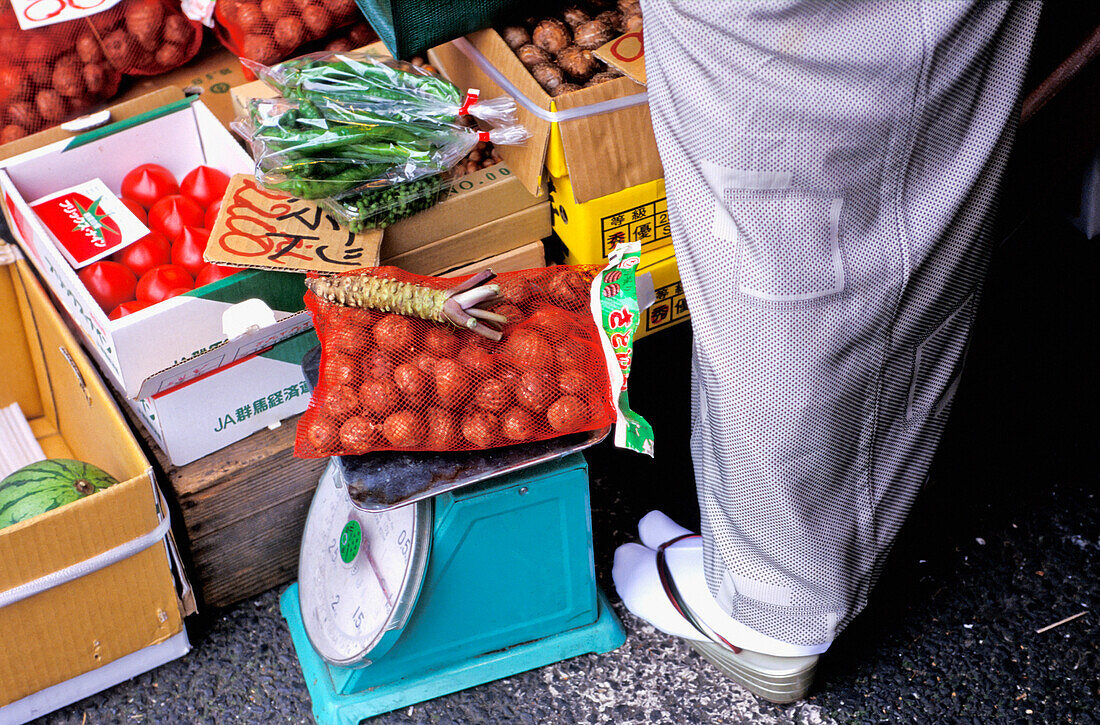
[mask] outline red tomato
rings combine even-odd
[[[168,298],[173,291],[179,288],[184,288],[188,290],[193,288],[193,280],[190,274],[182,267],[171,264],[154,267],[143,275],[137,282],[136,291],[138,299],[154,303]]]
[[[172,248],[167,239],[155,232],[151,232],[144,237],[126,247],[113,255],[113,260],[130,268],[138,278],[153,267],[171,263],[172,259]]]
[[[126,174],[121,185],[121,195],[137,202],[148,210],[158,199],[167,195],[178,193],[179,189],[178,184],[173,174],[169,170],[162,166],[152,163],[139,165]]]
[[[146,301],[138,300],[132,300],[121,304],[112,311],[107,317],[111,320],[115,320],[143,309],[154,303]]]
[[[191,171],[185,176],[180,185],[180,193],[192,199],[205,208],[221,199],[229,183],[229,177],[224,173],[209,166],[201,165]]]
[[[198,272],[195,287],[201,287],[216,281],[230,276],[240,271],[240,268],[218,265],[212,263],[208,263]]]
[[[202,208],[195,202],[189,198],[178,194],[172,194],[158,199],[149,210],[149,226],[152,230],[162,234],[174,243],[182,232],[185,226],[201,227],[204,222],[204,213]]]
[[[192,291],[193,287],[179,287],[168,291],[165,295],[163,299],[167,299],[182,295]]]
[[[132,199],[124,198],[120,199],[123,203],[143,224],[148,225],[148,220],[147,213],[144,207],[138,202]]]
[[[78,276],[93,298],[105,312],[110,312],[123,303],[134,299],[137,279],[132,271],[123,265],[112,261],[98,261],[80,270]]]
[[[185,268],[192,276],[196,276],[206,264],[203,258],[209,235],[209,231],[201,228],[185,226],[181,234],[171,246],[171,262]]]
[[[204,228],[211,230],[213,229],[222,205],[222,200],[218,199],[207,208],[204,219]]]

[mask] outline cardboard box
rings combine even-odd
[[[531,193],[537,193],[547,170],[555,176],[570,176],[576,202],[584,202],[663,177],[647,103],[642,102],[612,111],[561,121],[551,121],[536,115],[525,103],[544,112],[568,111],[646,93],[644,88],[625,77],[553,98],[543,90],[495,30],[486,29],[428,51],[431,63],[460,88],[479,88],[484,99],[509,93],[519,101],[518,119],[533,135],[524,146],[500,146],[501,156]],[[479,64],[483,61],[501,76],[499,84]]]
[[[304,274],[251,269],[113,321],[99,308],[28,206],[27,201],[95,175],[117,190],[125,173],[139,162],[161,163],[180,177],[199,164],[207,163],[231,173],[251,171],[252,161],[203,103],[177,89],[171,94],[160,91],[145,98],[145,111],[76,139],[58,141],[0,162],[0,187],[4,194],[4,213],[14,234],[85,337],[86,345],[115,386],[140,409],[150,430],[175,463],[182,464],[305,410],[306,401],[296,398],[251,414],[258,395],[270,395],[303,381],[297,360],[291,361],[284,348],[272,345],[311,326],[303,310]],[[242,411],[240,420],[219,430],[205,424],[214,407],[233,403],[230,413]],[[306,342],[289,344],[289,349],[300,350]],[[163,106],[166,95],[175,99]]]
[[[90,343],[90,347],[128,397],[136,397],[143,382],[152,375],[180,363],[224,340],[222,315],[230,306],[251,298],[262,299],[281,319],[303,310],[304,275],[247,270],[225,280],[224,284],[210,285],[113,321],[99,308],[28,206],[26,202],[98,175],[111,189],[119,189],[122,177],[137,163],[150,162],[164,165],[180,177],[199,164],[209,164],[230,173],[251,171],[253,162],[201,101],[184,98],[180,89],[174,89],[175,102],[164,105],[165,92],[157,92],[143,99],[145,114],[137,114],[117,126],[101,128],[81,138],[57,141],[0,162],[0,187],[4,194],[4,214],[14,235]]]
[[[121,482],[88,497],[0,530],[0,703],[0,722],[25,722],[185,654],[190,649],[182,618],[194,610],[190,589],[171,538],[167,510],[148,461],[104,385],[24,260],[0,266],[0,365],[5,372],[0,394],[2,406],[18,401],[46,455],[93,462]],[[78,576],[63,570],[120,547],[128,547],[115,562]],[[31,582],[61,573],[59,585],[40,589]],[[24,595],[29,585],[36,592],[14,602],[17,586]],[[13,257],[13,248],[0,244],[0,253]]]
[[[690,315],[682,287],[673,248],[668,246],[643,253],[637,270],[638,274],[648,273],[652,277],[655,301],[644,311],[644,318],[639,325],[634,338],[639,339],[689,319]]]
[[[473,274],[484,269],[490,269],[497,273],[544,267],[546,266],[545,251],[542,241],[537,241],[449,271],[441,275],[445,277],[458,277]]]
[[[604,262],[616,244],[627,241],[640,241],[643,253],[672,243],[663,178],[652,181],[582,203],[575,203],[569,177],[551,177],[550,189],[554,230],[566,248],[565,264],[588,264]]]
[[[394,254],[389,249],[387,236],[383,236],[381,255],[382,264],[395,266],[420,275],[440,275],[450,270],[477,262],[491,256],[509,251],[549,236],[551,232],[549,201],[547,201],[471,229],[414,249]]]
[[[187,94],[200,94],[203,102],[226,128],[235,119],[236,115],[230,91],[233,87],[247,83],[248,79],[237,55],[227,49],[209,33],[198,53],[191,61],[169,72],[155,76],[143,77],[126,77],[127,86],[116,102],[133,100],[159,89],[167,87],[182,88]]]

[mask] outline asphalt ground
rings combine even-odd
[[[1062,222],[1043,222],[1016,234],[996,255],[952,417],[927,486],[900,535],[869,605],[822,659],[810,698],[784,707],[763,702],[730,682],[681,642],[656,630],[622,610],[610,580],[614,547],[635,539],[637,519],[658,507],[689,526],[698,521],[687,441],[690,329],[686,324],[638,342],[631,401],[654,424],[658,448],[654,461],[602,445],[589,452],[597,580],[613,601],[628,633],[627,644],[610,654],[586,655],[379,716],[375,723],[803,723],[836,722],[993,723],[1002,722],[1093,723],[1100,698],[1097,606],[1100,550],[1094,449],[1095,247]],[[188,656],[41,719],[42,723],[310,723],[309,697],[273,590],[226,610],[202,613],[187,623],[195,648]],[[1086,614],[1040,634],[1037,630],[1082,611]]]

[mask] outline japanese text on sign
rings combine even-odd
[[[332,272],[377,265],[381,233],[374,229],[357,234],[340,227],[334,218],[314,202],[287,196],[262,188],[252,176],[236,175],[232,180],[224,198],[225,209],[212,231],[205,258],[212,262],[282,270]]]

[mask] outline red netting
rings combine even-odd
[[[304,46],[324,39],[323,49],[341,52],[366,45],[377,40],[377,36],[359,13],[355,0],[218,0],[215,6],[215,31],[219,40],[225,47],[239,56],[268,65],[287,58]]]
[[[609,380],[596,325],[588,308],[589,283],[602,266],[560,266],[503,273],[493,282],[501,286],[502,299],[491,309],[508,317],[501,342],[492,342],[468,330],[440,323],[326,302],[308,291],[306,297],[322,347],[319,378],[308,409],[298,423],[295,454],[300,457],[320,457],[385,450],[473,450],[546,439],[570,433],[601,428],[614,422]],[[463,279],[423,277],[390,267],[369,270],[372,274],[436,289],[450,288]]]
[[[5,143],[85,113],[115,95],[122,75],[154,75],[168,71],[188,61],[197,53],[202,41],[201,25],[181,14],[179,0],[126,0],[100,13],[68,21],[25,30],[20,27],[15,11],[9,0],[0,0],[0,46],[4,51],[4,59],[0,61],[0,115],[3,121],[0,143]]]

